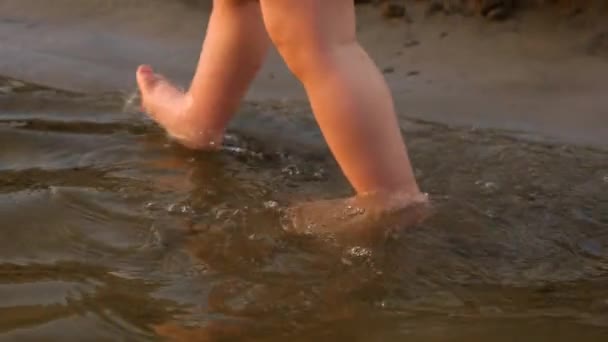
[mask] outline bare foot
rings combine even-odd
[[[395,232],[422,222],[431,213],[431,206],[426,194],[416,193],[414,194],[375,195],[358,196],[345,199],[326,200],[302,204],[291,208],[287,212],[287,222],[285,229],[296,233],[329,236],[341,242],[363,244],[374,243],[383,240]]]
[[[178,88],[162,76],[154,73],[151,66],[143,65],[138,68],[136,75],[137,81],[142,97],[142,109],[155,121],[164,128],[169,136],[188,148],[197,149],[212,149],[219,148],[222,142],[223,132],[208,132],[200,130],[200,124],[196,124],[196,119],[201,119],[192,116],[189,110],[191,103],[191,96]]]

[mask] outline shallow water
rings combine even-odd
[[[515,340],[604,341],[608,333],[608,157],[605,151],[518,141],[499,132],[465,130],[418,122],[405,122],[408,145],[421,185],[434,201],[437,211],[428,221],[375,248],[336,246],[315,239],[291,236],[283,231],[278,211],[290,203],[309,198],[344,196],[349,190],[337,168],[320,145],[318,133],[304,106],[289,104],[248,106],[252,114],[236,125],[222,153],[191,152],[171,144],[155,126],[138,115],[121,112],[120,101],[92,99],[27,88],[0,92],[3,108],[0,114],[0,238],[0,340],[130,340],[155,340],[165,336],[207,340],[384,341],[509,341]],[[273,141],[279,133],[296,139],[283,145]]]

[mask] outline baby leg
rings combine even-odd
[[[357,213],[366,212],[378,213],[411,207],[414,204],[426,203],[426,197],[421,194],[413,173],[397,119],[390,91],[381,73],[356,39],[354,2],[350,0],[261,0],[262,14],[270,37],[290,69],[303,84],[322,132],[340,167],[359,196],[350,199],[316,203],[304,207],[318,212],[301,214],[306,219],[323,217],[323,211],[330,220],[344,222],[344,208],[356,208],[365,210],[350,210]],[[325,227],[335,227],[334,222],[321,225]],[[306,225],[307,229],[315,225]]]
[[[224,131],[230,120],[236,111],[250,84],[261,67],[270,43],[263,24],[259,3],[254,0],[215,0],[212,12],[196,72],[189,90],[184,93],[161,76],[154,74],[150,66],[144,65],[138,68],[137,79],[142,96],[142,105],[145,111],[174,138],[187,147],[198,149],[213,149],[221,144]]]

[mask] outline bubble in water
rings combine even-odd
[[[270,200],[271,201],[265,201],[263,204],[266,209],[273,209],[278,207],[278,202]]]
[[[300,171],[296,165],[292,164],[291,164],[282,169],[282,173],[283,173],[287,174],[291,176],[300,174]]]
[[[497,185],[495,183],[491,182],[485,182],[483,185],[484,188],[489,189],[496,189],[497,187]]]
[[[355,207],[351,205],[349,205],[345,207],[344,215],[347,217],[350,217],[364,214],[366,210],[360,207]]]
[[[348,250],[348,254],[353,257],[369,257],[372,255],[372,251],[370,249],[359,246],[354,246],[356,247],[353,247]]]
[[[189,206],[190,205],[173,203],[167,206],[167,212],[171,214],[189,214],[193,213],[193,209]]]
[[[485,215],[490,218],[496,218],[497,215],[496,214],[492,209],[488,209],[484,211]]]
[[[326,178],[326,172],[323,168],[319,168],[314,172],[313,177],[318,180],[322,180]]]
[[[146,210],[152,210],[156,209],[156,203],[152,202],[147,202],[144,206]]]
[[[490,190],[494,190],[498,188],[497,184],[493,182],[489,181],[478,180],[474,183],[479,186],[480,186],[485,189]]]
[[[305,232],[305,235],[309,235],[310,236],[314,235],[314,232],[316,228],[316,225],[312,223],[308,223],[306,226]]]
[[[358,258],[360,261],[367,262],[372,255],[372,251],[370,249],[359,246],[355,246],[347,250],[344,255],[341,259],[342,263],[349,266],[353,266],[353,261],[356,261]]]

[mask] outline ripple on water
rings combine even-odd
[[[596,340],[607,333],[608,263],[606,152],[575,147],[561,148],[515,140],[489,132],[473,132],[422,124],[407,138],[422,187],[435,199],[436,214],[419,227],[407,230],[382,246],[341,248],[310,237],[294,237],[281,230],[280,212],[287,204],[309,198],[334,197],[349,191],[336,166],[321,158],[302,157],[264,148],[232,135],[225,150],[217,155],[187,151],[166,142],[165,137],[144,128],[73,125],[64,117],[65,123],[48,125],[48,131],[30,126],[0,126],[0,145],[12,147],[0,154],[0,231],[9,238],[0,239],[0,310],[2,338],[53,338],[70,340],[89,335],[92,340],[151,339],[151,326],[169,322],[209,329],[210,322],[243,322],[244,335],[258,334],[268,340],[403,340],[512,340],[515,335],[563,340]],[[23,121],[37,120],[30,113]]]

